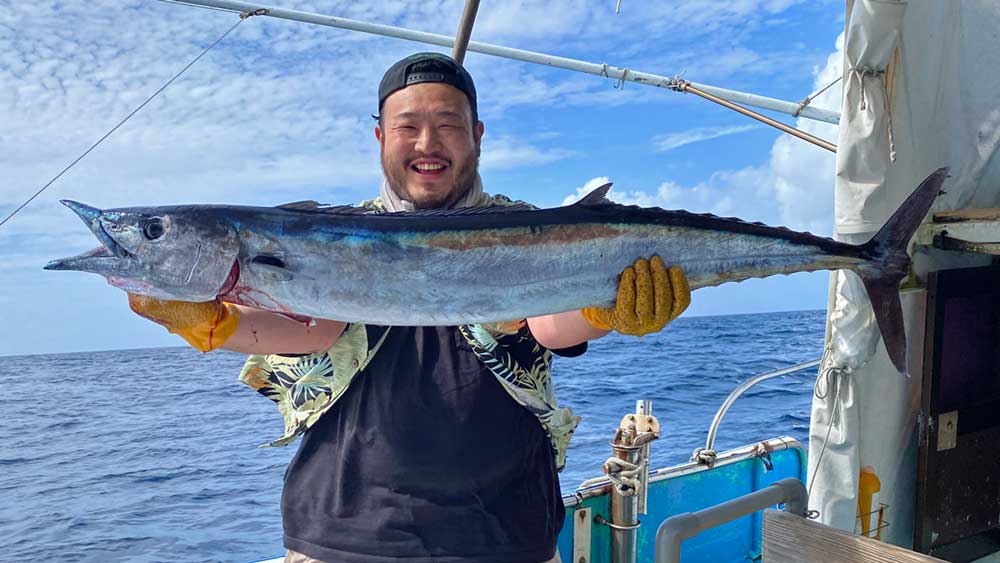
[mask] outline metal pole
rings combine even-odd
[[[172,0],[172,2],[219,8],[242,13],[263,8],[267,16],[392,37],[447,47],[455,46],[455,39],[447,36],[300,11],[283,9],[233,0]],[[604,64],[599,64],[512,48],[470,41],[467,50],[489,55],[548,66],[661,88],[677,90],[678,79]],[[809,107],[800,107],[797,103],[691,82],[685,82],[691,92],[691,86],[699,90],[699,95],[707,94],[740,104],[835,124],[839,122],[839,112]]]
[[[647,514],[648,485],[649,477],[650,449],[651,444],[647,443],[642,446],[641,457],[643,461],[643,465],[640,475],[640,484],[637,503],[637,513],[643,515]],[[636,400],[636,414],[642,416],[652,415],[652,400]]]
[[[638,497],[634,494],[624,495],[619,492],[616,487],[612,487],[610,498],[612,563],[635,563],[637,559],[637,530],[639,523],[637,516],[637,509]],[[636,464],[643,446],[631,446],[618,443],[612,443],[612,448],[615,456],[631,464]]]
[[[463,62],[468,45],[479,6],[479,0],[467,0],[465,6],[461,20],[453,51],[452,58],[461,65]]]
[[[785,478],[767,487],[748,494],[694,513],[684,513],[673,516],[663,521],[657,531],[654,546],[654,563],[680,563],[681,542],[701,532],[780,503],[785,503],[784,511],[801,517],[805,516],[808,502],[807,492],[802,482],[795,478]]]
[[[692,86],[692,83],[684,82],[680,82],[677,87],[678,91],[689,92],[724,106],[782,131],[803,140],[830,151],[836,153],[836,145],[814,136],[747,109],[701,90]]]
[[[815,360],[780,369],[756,376],[744,382],[732,391],[717,411],[709,429],[706,441],[705,450],[713,450],[718,429],[724,416],[732,405],[745,391],[759,383],[770,379],[788,374],[819,365],[821,360]]]

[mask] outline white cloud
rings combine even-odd
[[[494,138],[487,135],[483,140],[481,163],[482,169],[500,169],[529,166],[549,163],[564,159],[575,154],[571,151],[557,147],[547,148],[509,136]]]
[[[704,182],[688,187],[672,182],[664,182],[653,192],[612,188],[608,193],[608,198],[617,203],[675,210],[680,209],[700,213],[710,213],[722,216],[736,216],[748,220],[772,222],[778,217],[773,213],[774,205],[767,202],[770,194],[764,181],[766,177],[760,168],[750,167],[740,170],[715,172]],[[562,205],[568,205],[574,203],[593,190],[609,181],[608,177],[597,177],[588,181],[571,195],[564,198]],[[747,202],[756,202],[750,206]]]
[[[747,124],[747,125],[720,127],[703,127],[691,129],[682,132],[659,135],[653,138],[653,142],[655,147],[658,151],[665,152],[690,144],[702,141],[709,140],[753,130],[759,128],[757,125]]]
[[[703,0],[674,0],[670,2],[637,2],[625,0],[621,12],[615,14],[615,2],[595,2],[584,0],[553,0],[545,3],[523,0],[483,4],[475,28],[476,38],[486,41],[529,39],[535,42],[557,45],[572,41],[606,45],[616,43],[624,30],[629,30],[631,52],[642,51],[635,43],[655,44],[666,38],[678,38],[680,43],[686,43],[692,36],[702,36],[720,43],[725,43],[740,31],[767,25],[775,17],[803,0],[739,0],[712,4],[709,10]],[[725,37],[718,37],[720,30],[733,31]]]

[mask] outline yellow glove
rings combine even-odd
[[[581,311],[588,324],[603,330],[614,330],[623,334],[639,336],[659,331],[683,312],[690,303],[690,291],[687,280],[681,268],[676,266],[668,270],[659,256],[655,256],[650,260],[640,259],[621,273],[615,308],[589,307]]]
[[[129,293],[129,305],[134,312],[165,327],[169,332],[179,335],[195,348],[203,352],[208,352],[222,346],[226,340],[232,336],[239,324],[239,312],[235,306],[218,301],[198,302],[170,301]]]

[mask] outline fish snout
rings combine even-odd
[[[101,215],[101,210],[72,200],[63,199],[65,200],[60,200],[60,203],[66,206],[76,213],[89,227],[98,221]]]
[[[75,212],[110,253],[119,258],[125,258],[130,255],[124,248],[107,233],[102,223],[103,211],[85,204],[71,200],[60,200],[60,202]]]

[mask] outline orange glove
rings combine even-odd
[[[139,315],[163,326],[170,332],[179,335],[195,348],[203,352],[208,352],[222,346],[226,340],[232,336],[239,324],[239,312],[235,306],[220,301],[198,302],[170,301],[129,293],[129,307]]]
[[[621,273],[615,308],[589,307],[581,311],[588,324],[603,330],[614,330],[623,334],[639,336],[659,331],[683,312],[690,303],[690,291],[686,277],[680,267],[672,267],[668,270],[659,256],[655,256],[650,260],[640,259]]]

